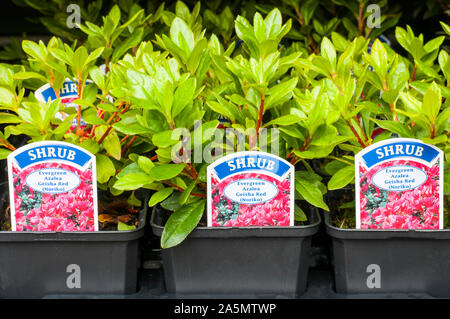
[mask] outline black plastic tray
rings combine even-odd
[[[281,227],[245,227],[241,228],[197,227],[180,245],[161,251],[166,287],[169,293],[182,294],[251,294],[255,295],[278,294],[289,296],[296,296],[301,294],[305,291],[311,258],[311,238],[319,230],[320,217],[316,209],[309,212],[310,224],[305,226]],[[160,237],[163,231],[161,213],[159,209],[155,208],[152,215],[151,224],[154,234]]]
[[[39,298],[51,294],[124,294],[135,293],[138,289],[138,269],[140,265],[139,246],[140,239],[144,236],[147,207],[140,212],[139,221],[140,226],[133,230],[127,231],[71,232],[22,232],[0,231],[0,298]],[[0,188],[5,192],[5,183]]]
[[[331,224],[329,214],[325,214],[325,221],[327,232],[332,241],[332,252],[331,261],[334,265],[335,286],[338,293],[349,294],[390,293],[401,293],[405,294],[420,293],[436,297],[450,297],[450,270],[450,230],[367,230],[345,229],[336,228]]]

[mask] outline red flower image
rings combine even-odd
[[[408,160],[397,160],[388,162],[374,167],[368,170],[362,166],[359,166],[360,187],[361,229],[439,229],[439,162],[430,167],[414,161]],[[402,191],[389,191],[378,187],[374,184],[372,179],[375,174],[381,170],[392,166],[408,166],[418,168],[426,173],[426,181],[421,185],[413,189]]]
[[[95,231],[94,218],[94,211],[92,173],[91,167],[83,171],[62,163],[41,163],[33,166],[21,171],[13,164],[12,168],[13,172],[13,185],[15,190],[14,196],[16,227],[17,231]],[[79,186],[69,192],[52,194],[39,192],[34,190],[26,184],[26,178],[30,173],[47,168],[57,168],[66,170],[76,174],[80,180]]]
[[[212,213],[212,226],[272,226],[290,226],[290,176],[288,175],[284,180],[280,181],[270,176],[254,173],[241,173],[226,179],[220,182],[213,176],[211,182],[212,205],[211,209]],[[278,191],[275,197],[265,202],[256,204],[244,204],[233,201],[226,197],[224,193],[225,187],[238,180],[245,180],[243,179],[265,180],[275,185]]]

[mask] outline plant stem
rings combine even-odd
[[[327,156],[327,158],[333,159],[344,163],[350,165],[354,164],[353,163],[345,160],[344,159],[333,156]]]
[[[16,150],[16,148],[5,140],[1,139],[0,140],[0,141],[3,145],[9,149],[9,150],[14,151]]]
[[[139,136],[133,136],[133,137],[123,149],[122,152],[122,154],[126,154],[125,153],[128,149],[133,143],[137,138]]]
[[[249,137],[249,150],[251,150],[256,146],[258,137],[259,135],[259,131],[261,127],[262,119],[264,114],[265,96],[264,92],[263,92],[261,97],[260,104],[257,121],[256,126],[256,135],[251,138],[251,141]]]
[[[300,150],[301,152],[305,151],[311,141],[312,138],[310,134],[306,139],[303,145]]]
[[[365,143],[362,141],[359,135],[353,126],[353,125],[350,120],[346,120],[346,122],[349,127],[356,138],[359,144],[364,148],[366,147]]]
[[[364,27],[363,16],[363,12],[364,6],[363,2],[360,2],[359,8],[358,23],[358,29],[361,36],[363,33]]]
[[[170,182],[166,181],[161,181],[165,184],[176,189],[181,192],[183,192],[186,190]],[[204,194],[195,193],[191,192],[190,195],[198,197],[206,198],[206,195]]]
[[[81,136],[83,135],[83,131],[81,129],[81,105],[77,105],[77,127],[76,134],[77,136]],[[80,74],[78,77],[77,90],[77,94],[80,99],[82,98],[82,93],[83,87],[81,81],[82,79]]]
[[[263,92],[262,95],[260,102],[260,105],[257,122],[256,127],[256,135],[258,138],[260,128],[261,126],[262,120],[264,113],[265,96]]]
[[[114,118],[120,113],[122,113],[126,111],[127,109],[127,107],[123,108],[121,112],[120,110],[121,108],[124,104],[124,102],[120,102],[122,103],[118,106],[119,111],[113,113],[111,117],[107,120],[107,124],[110,124],[113,119],[115,119],[113,124],[120,120]],[[101,142],[105,139],[112,129],[112,125],[110,125],[105,132],[98,141],[97,144],[101,144]]]
[[[120,144],[121,144],[130,137],[128,136],[130,135],[127,135],[123,138],[122,139],[120,142]]]
[[[390,103],[389,105],[393,114],[393,119],[394,121],[398,121],[397,112],[396,114],[395,105],[395,101],[394,103]]]
[[[413,82],[415,79],[417,70],[417,66],[418,65],[414,64],[413,72],[411,77],[410,82]]]
[[[362,126],[361,125],[360,121],[359,120],[356,116],[355,114],[355,121],[357,124],[362,134],[363,139],[364,143],[364,144],[368,145],[368,141],[369,143],[367,136],[366,136]]]
[[[197,180],[198,176],[198,174],[195,169],[191,163],[187,163],[187,166],[189,169],[192,179]]]

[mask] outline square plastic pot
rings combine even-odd
[[[327,230],[332,242],[332,263],[334,264],[335,288],[338,293],[349,294],[398,293],[416,293],[425,294],[435,297],[450,297],[450,237],[450,230],[362,230],[337,228],[332,225],[329,214],[325,214],[325,222]]]
[[[240,228],[198,227],[180,244],[174,247],[161,250],[166,288],[169,293],[181,294],[254,295],[279,295],[293,297],[301,294],[306,290],[308,273],[311,255],[311,238],[318,230],[320,222],[320,217],[316,209],[309,212],[309,224],[305,226],[281,227],[244,227]],[[161,237],[163,230],[161,209],[155,207],[152,214],[151,224],[154,235]]]
[[[147,207],[140,212],[139,221],[140,226],[130,231],[69,232],[22,232],[0,231],[0,298],[40,298],[47,295],[88,294],[129,294],[137,291],[139,259],[139,243],[144,234],[145,219]],[[0,188],[7,197],[7,184],[2,184]]]

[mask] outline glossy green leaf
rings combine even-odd
[[[173,213],[170,216],[164,228],[161,239],[161,247],[165,249],[176,246],[182,242],[192,231],[196,227],[200,220],[203,214],[205,205],[205,200],[201,200],[182,206]]]

